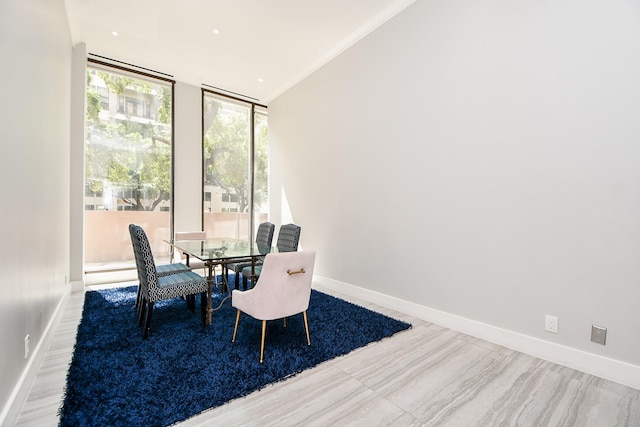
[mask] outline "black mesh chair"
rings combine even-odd
[[[281,225],[276,245],[279,253],[282,252],[294,252],[298,250],[299,238],[300,240],[301,227],[294,224]],[[252,269],[250,265],[242,269],[243,283],[243,288],[247,290],[247,280],[252,274]],[[252,280],[252,285],[254,286],[259,277],[261,270],[261,265],[255,266],[254,276]]]
[[[208,286],[207,280],[196,273],[191,271],[176,273],[161,277],[158,276],[149,242],[145,232],[141,227],[130,223],[129,230],[135,255],[141,294],[140,313],[145,312],[143,338],[148,337],[154,303],[158,301],[184,296],[200,294],[202,324],[205,325],[206,319],[206,309]],[[138,324],[142,326],[142,316],[139,316]]]
[[[267,252],[271,247],[275,229],[275,225],[269,222],[264,222],[259,225],[256,235],[256,239],[255,241],[258,247],[267,248]],[[229,270],[233,270],[235,273],[235,289],[239,289],[239,276],[243,269],[247,267],[251,267],[251,263],[243,262],[245,263],[236,263],[228,264],[225,269],[227,281],[228,284],[228,276]],[[262,264],[262,258],[256,260],[256,265]],[[247,281],[243,279],[244,289],[247,290]]]

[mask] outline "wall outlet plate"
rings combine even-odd
[[[545,315],[545,330],[548,332],[554,333],[558,333],[558,317],[556,316],[549,315]]]
[[[591,341],[602,345],[606,345],[606,339],[607,329],[603,327],[594,325],[592,325],[591,336]]]

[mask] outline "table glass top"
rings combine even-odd
[[[274,248],[258,245],[254,242],[232,239],[211,238],[203,240],[164,240],[185,253],[205,261],[208,260],[215,260],[239,258],[265,255],[275,250]]]

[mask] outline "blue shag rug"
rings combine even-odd
[[[87,292],[72,361],[68,373],[65,397],[60,412],[60,426],[166,426],[183,420],[301,372],[316,365],[412,327],[411,325],[317,291],[313,290],[308,312],[311,346],[307,345],[302,314],[290,317],[285,328],[282,321],[268,321],[264,364],[259,363],[261,323],[247,315],[241,316],[236,343],[231,343],[236,311],[227,300],[219,311],[213,312],[213,325],[201,327],[198,296],[195,315],[188,311],[184,299],[174,299],[155,304],[149,339],[142,340],[142,328],[138,328],[134,306],[138,287],[132,287]],[[221,300],[216,301],[214,295],[214,308]]]

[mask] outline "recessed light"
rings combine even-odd
[[[114,36],[118,36],[118,32],[114,30],[113,32],[112,30],[112,35]]]
[[[264,79],[263,78],[259,78],[256,80],[260,83],[263,83],[264,81]]]
[[[212,33],[217,35],[220,34],[221,31],[219,30],[221,29],[215,28],[213,30],[212,28]]]

